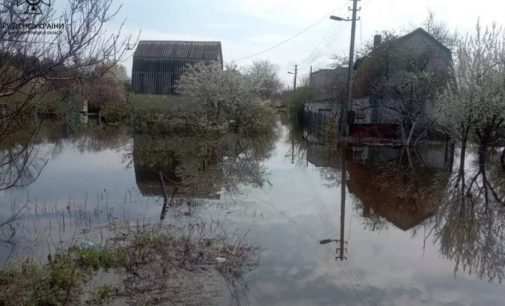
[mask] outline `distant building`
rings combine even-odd
[[[134,92],[144,94],[175,94],[177,82],[188,64],[195,64],[201,62],[207,63],[216,62],[223,65],[223,60],[221,42],[187,41],[140,41],[133,58],[132,85]]]
[[[335,69],[322,69],[312,73],[310,79],[310,87],[313,92],[313,97],[312,101],[307,101],[306,106],[306,111],[316,112],[323,111],[330,111],[334,112],[339,110],[338,106],[345,98],[346,86],[347,68],[343,67],[339,67]]]

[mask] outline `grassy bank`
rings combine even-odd
[[[237,282],[245,271],[252,268],[255,263],[255,250],[232,239],[207,237],[208,229],[206,225],[196,224],[181,231],[176,231],[172,228],[144,228],[119,232],[102,247],[74,247],[49,257],[47,264],[40,264],[29,261],[25,261],[0,272],[0,305],[10,306],[29,305],[121,305],[125,304],[144,305],[162,305],[179,301],[186,305],[205,303],[214,294],[224,295],[228,284]]]

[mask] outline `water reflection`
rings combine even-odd
[[[25,199],[17,193],[24,190],[34,198],[43,199],[22,217],[33,224],[33,232],[44,233],[52,222],[52,230],[64,230],[71,234],[69,223],[79,223],[79,228],[96,228],[99,223],[109,223],[124,215],[135,221],[142,218],[156,224],[160,216],[166,222],[188,222],[207,218],[222,221],[229,229],[250,232],[249,242],[263,249],[259,268],[247,276],[252,305],[329,305],[338,299],[348,305],[502,305],[502,287],[478,280],[502,281],[505,272],[504,215],[505,180],[499,156],[502,151],[493,149],[477,150],[466,158],[467,168],[453,173],[454,148],[443,146],[425,146],[409,151],[391,147],[339,147],[330,143],[308,141],[301,133],[279,126],[281,133],[258,137],[227,135],[216,137],[180,137],[156,135],[129,135],[127,129],[88,128],[76,130],[58,124],[42,128],[36,138],[26,138],[35,154],[32,159],[47,163],[38,179],[23,182],[31,182],[29,186],[2,193],[16,195],[15,199]],[[5,156],[27,156],[13,153],[21,138],[3,149]],[[180,218],[179,213],[170,213],[189,204],[189,218]],[[5,227],[0,239],[9,239],[13,231]],[[139,195],[123,201],[125,190]],[[7,212],[10,203],[5,197],[1,212]],[[93,206],[95,195],[104,205]],[[81,202],[80,194],[90,194]],[[62,234],[53,240],[68,238]]]
[[[469,170],[464,172],[459,172],[453,177],[445,200],[439,210],[433,229],[435,240],[440,243],[440,253],[455,263],[454,273],[461,271],[478,275],[480,279],[502,282],[505,276],[505,229],[504,182],[503,169],[497,154],[489,149],[479,150],[477,160]]]
[[[54,164],[70,146],[80,154],[110,150],[117,150],[128,143],[129,139],[126,127],[106,128],[90,122],[84,126],[74,126],[65,121],[40,120],[24,124],[23,129],[10,133],[0,140],[0,197],[2,204],[0,208],[0,265],[15,255],[31,254],[38,251],[35,239],[47,239],[51,236],[64,236],[62,232],[68,231],[67,236],[73,229],[77,232],[84,228],[88,229],[104,219],[110,219],[109,212],[94,210],[87,193],[81,204],[79,200],[82,194],[74,194],[60,182],[72,183],[79,180],[79,175],[75,173],[67,176],[61,175],[53,175],[43,178],[47,168],[57,169]],[[79,163],[85,164],[86,160],[69,159],[65,166],[67,172],[79,167]],[[36,241],[48,245],[50,241]],[[104,186],[99,187],[103,192]]]
[[[350,161],[346,169],[350,175],[349,186],[350,192],[359,198],[358,207],[362,212],[364,219],[365,226],[372,231],[383,229],[389,223],[404,231],[412,229],[436,214],[439,203],[443,198],[449,178],[452,160],[451,155],[447,155],[444,147],[431,146],[421,148],[413,152],[406,152],[400,148],[382,147],[353,147],[347,153]]]
[[[190,204],[198,199],[209,200],[219,200],[223,192],[232,193],[238,192],[240,186],[250,186],[261,188],[267,183],[266,178],[267,170],[262,162],[269,157],[274,145],[276,133],[259,137],[245,137],[235,134],[230,134],[220,137],[213,138],[195,137],[165,137],[161,135],[134,135],[133,155],[136,183],[141,193],[145,196],[161,197],[164,201],[161,216],[161,220],[166,217],[167,208],[182,203]]]
[[[337,241],[337,259],[346,259],[344,252],[348,247],[345,237],[346,189],[357,198],[354,207],[360,214],[364,228],[369,231],[386,231],[392,225],[403,231],[408,231],[416,235],[416,228],[422,225],[429,232],[424,239],[433,238],[434,244],[439,246],[440,253],[454,263],[454,273],[461,271],[480,278],[501,283],[505,276],[505,183],[504,168],[500,158],[502,151],[491,148],[477,148],[476,154],[469,156],[465,159],[467,166],[461,171],[452,172],[454,164],[455,148],[450,146],[422,146],[412,151],[391,147],[351,147],[344,150],[335,149],[334,145],[317,142],[307,147],[307,161],[312,165],[319,168],[323,178],[333,183],[327,186],[340,186],[344,180],[347,188],[341,187],[341,214],[339,239],[320,241],[324,244]]]

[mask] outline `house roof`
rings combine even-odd
[[[139,42],[133,57],[156,58],[162,58],[183,60],[196,61],[204,60],[209,61],[215,60],[221,62],[222,62],[222,51],[221,42],[213,41],[149,41],[145,40]]]
[[[415,35],[422,35],[426,37],[437,45],[443,50],[450,54],[451,54],[451,50],[441,42],[425,30],[422,28],[417,28],[417,29],[411,32],[410,33],[398,38],[399,39],[394,40],[394,42],[398,43],[408,39],[409,38]]]
[[[451,50],[422,28],[419,28],[403,36],[382,43],[368,54],[358,59],[354,66],[355,74],[353,86],[353,93],[355,98],[365,97],[370,95],[370,88],[376,77],[382,73],[386,65],[390,65],[389,61],[385,61],[385,55],[393,53],[393,59],[397,60],[403,57],[399,55],[418,56],[422,50],[427,50],[426,47],[415,45],[409,45],[409,40],[414,36],[423,36],[430,45],[429,50],[433,45],[438,52],[445,60],[449,67],[451,60]]]

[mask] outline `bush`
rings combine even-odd
[[[313,96],[313,90],[308,87],[301,87],[289,96],[288,101],[289,115],[291,124],[295,128],[300,128],[304,126],[304,104],[312,100]]]
[[[110,103],[106,103],[102,106],[101,113],[101,114],[103,118],[106,123],[116,123],[125,121],[128,117],[129,113],[129,108],[127,104],[123,102],[108,102]]]

